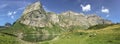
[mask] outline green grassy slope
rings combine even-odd
[[[20,43],[17,39],[17,38],[12,36],[0,33],[0,44],[20,44]]]
[[[111,25],[108,26],[104,28],[99,28],[96,30],[91,30],[92,28],[89,30],[78,30],[71,33],[64,34],[60,36],[58,36],[60,37],[54,40],[43,42],[41,43],[44,44],[120,44],[120,25],[113,25],[109,26]]]
[[[56,36],[58,36],[54,34],[58,34],[62,32],[63,30],[62,29],[64,28],[59,28],[61,27],[57,25],[53,25],[53,27],[34,27],[25,25],[18,22],[16,22],[13,26],[5,29],[0,30],[0,33],[5,33],[9,35],[16,36],[18,37],[20,33],[24,33],[22,34],[23,38],[20,39],[31,42],[37,42],[45,40],[50,40],[54,38]],[[48,34],[49,34],[48,37],[47,37],[43,39],[44,35],[45,36]],[[45,35],[45,34],[46,34],[46,35]]]
[[[98,25],[90,27],[89,29],[81,30],[82,29],[78,27],[74,27],[74,26],[70,28],[66,29],[67,28],[61,28],[61,27],[54,24],[53,23],[53,27],[52,28],[48,27],[38,28],[40,27],[35,27],[27,26],[23,24],[21,24],[17,22],[18,23],[15,23],[12,27],[1,30],[0,31],[0,44],[33,44],[34,41],[34,44],[120,44],[120,24],[104,25]],[[45,41],[39,42],[41,38],[40,37],[42,36],[34,35],[31,34],[43,34],[44,31],[42,33],[41,31],[43,30],[47,30],[48,32],[45,31],[47,33],[52,34],[48,37],[50,38],[54,36],[54,34],[61,34],[59,35],[55,38],[54,39]],[[28,36],[24,36],[22,40],[18,38],[18,35],[16,35],[20,33],[25,33],[23,34]]]

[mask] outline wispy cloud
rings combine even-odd
[[[13,19],[14,19],[14,16],[9,16]]]
[[[111,15],[106,15],[106,17],[109,17]]]
[[[101,10],[101,12],[105,13],[109,13],[109,9],[108,9],[103,6]]]
[[[11,19],[14,19],[14,15],[18,12],[16,11],[9,11],[8,14],[9,17],[11,17]]]
[[[13,15],[17,13],[17,11],[10,11],[8,12],[8,16],[9,16]]]
[[[2,0],[4,1],[0,1],[0,19],[9,17],[11,19],[15,19],[15,18],[17,15],[17,13],[20,14],[19,12],[23,12],[21,11],[25,9],[24,8],[28,5],[32,3],[32,2],[24,0],[16,1],[11,1],[13,0],[9,1],[11,0],[6,1]]]
[[[9,4],[2,4],[1,6],[0,4],[0,9],[4,8]]]
[[[0,15],[0,17],[7,16],[5,15]]]
[[[13,13],[9,11],[8,14],[8,16],[11,16],[12,14]]]
[[[51,12],[51,10],[50,10],[45,6],[43,6],[44,10],[48,12]]]
[[[14,11],[13,14],[16,14],[17,12],[18,11]]]
[[[16,10],[21,10],[25,9],[25,7],[21,7]]]
[[[85,5],[85,6],[81,4],[80,6],[82,7],[82,11],[86,12],[91,10],[91,5],[89,4]]]

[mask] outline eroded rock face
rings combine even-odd
[[[52,12],[48,12],[47,15],[47,16],[49,20],[49,22],[55,23],[59,23],[59,16],[56,14]]]
[[[75,25],[83,27],[82,26],[90,27],[89,26],[89,24],[85,15],[78,13],[73,12],[71,11],[67,11],[69,12],[65,12],[59,15],[60,23],[61,26],[66,27],[73,26],[71,25],[75,26]]]
[[[37,3],[34,3],[30,5],[27,7],[26,8],[23,13],[23,17],[22,15],[20,22],[26,25],[28,25],[38,27],[43,27],[48,26],[48,27],[52,24],[50,23],[56,24],[56,23],[60,25],[62,27],[68,27],[74,25],[72,26],[76,25],[79,26],[83,27],[81,26],[88,28],[90,26],[96,25],[99,24],[111,24],[111,21],[105,20],[100,17],[96,15],[85,15],[80,13],[76,13],[71,11],[64,12],[60,14],[57,14],[50,12],[49,13],[45,12],[40,2],[35,2]]]
[[[40,1],[36,2],[27,6],[24,11],[23,14],[26,14],[33,11],[38,10],[39,10],[40,13],[41,11],[42,15],[44,13],[45,15],[45,12],[40,2],[38,2]]]
[[[23,13],[23,15],[20,20],[20,22],[26,25],[28,25],[38,27],[45,27],[47,22],[46,20],[47,20],[45,11],[44,10],[42,7],[43,6],[39,3],[41,2],[38,2],[34,3],[30,5],[27,7],[26,8]]]

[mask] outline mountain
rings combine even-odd
[[[62,37],[64,34],[69,33],[75,32],[79,30],[85,30],[85,29],[87,30],[92,28],[94,28],[90,26],[93,26],[100,25],[101,28],[103,24],[104,25],[111,25],[112,23],[111,21],[104,19],[99,16],[95,15],[97,14],[86,15],[82,13],[77,13],[72,11],[68,11],[58,14],[57,14],[53,12],[46,12],[42,6],[40,2],[35,2],[35,3],[28,5],[25,9],[20,19],[17,20],[12,26],[7,28],[3,30],[0,30],[0,34],[3,34],[8,35],[4,37],[7,38],[7,36],[12,36],[14,40],[14,38],[16,38],[21,42],[22,40],[23,44],[26,40],[27,42],[26,44],[29,42],[39,42],[55,39],[57,37]],[[4,38],[2,35],[1,36]],[[12,43],[14,42],[13,40]],[[3,41],[5,41],[4,39]]]
[[[23,13],[23,15],[20,20],[20,22],[26,25],[29,25],[39,27],[44,27],[45,26],[47,22],[46,13],[43,8],[41,4],[39,3],[41,2],[34,2],[36,3],[32,4],[27,7],[26,8]]]
[[[79,30],[69,33],[71,32],[67,32],[58,37],[57,37],[51,41],[43,42],[42,43],[40,42],[39,44],[120,44],[120,31],[119,33],[120,29],[120,24],[116,24],[114,25],[106,25],[108,26],[102,25],[94,26],[93,28],[86,30]],[[101,27],[102,26],[104,27]],[[97,29],[94,29],[95,28]]]
[[[31,26],[38,27],[52,27],[52,24],[56,24],[62,27],[63,27],[78,26],[86,28],[88,28],[88,27],[100,24],[111,24],[112,22],[108,20],[102,19],[101,17],[94,14],[90,15],[85,15],[83,14],[70,11],[64,12],[60,14],[58,14],[51,12],[46,12],[43,8],[40,2],[38,2],[40,1],[36,2],[32,4],[29,5],[29,7],[28,5],[24,11],[22,16],[19,21],[20,21],[20,23]]]

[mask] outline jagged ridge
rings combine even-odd
[[[67,27],[77,25],[79,26],[88,28],[88,27],[99,24],[111,24],[111,21],[103,19],[102,18],[98,16],[93,14],[94,15],[86,15],[78,13],[77,13],[70,11],[64,12],[60,14],[51,13],[49,12],[50,13],[45,12],[45,11],[42,6],[40,2],[36,2],[32,4],[27,7],[26,8],[23,13],[23,16],[21,17],[20,22],[26,25],[28,25],[38,27],[46,27],[46,26],[50,27],[51,25],[51,23],[56,24],[56,23],[62,27]]]

